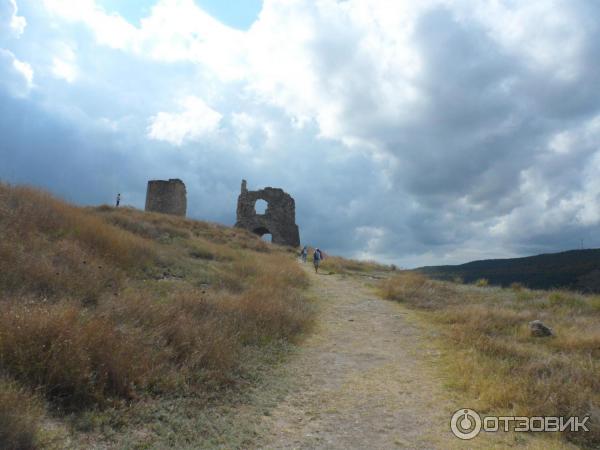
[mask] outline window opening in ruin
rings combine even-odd
[[[260,215],[264,215],[265,214],[268,207],[268,202],[264,200],[260,199],[256,201],[255,206],[255,213]]]

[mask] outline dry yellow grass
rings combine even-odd
[[[360,273],[378,271],[388,271],[392,270],[390,266],[386,266],[372,261],[362,261],[333,256],[325,254],[320,266],[320,270],[324,272],[340,274],[345,274]],[[315,248],[309,248],[308,251],[309,260],[312,261],[312,256]]]
[[[396,276],[383,281],[380,287],[382,296],[424,310],[425,317],[439,324],[449,351],[448,361],[453,386],[466,391],[477,400],[477,407],[483,412],[496,412],[530,416],[591,416],[590,432],[564,436],[569,440],[591,446],[600,444],[600,334],[598,326],[600,318],[600,298],[563,291],[532,291],[517,285],[507,289],[461,285],[430,280],[415,272],[401,272]],[[554,329],[557,337],[545,338],[531,337],[527,323],[538,318]]]
[[[306,275],[286,249],[270,245],[243,230],[125,208],[76,208],[36,189],[0,185],[0,367],[5,378],[0,381],[0,395],[7,405],[22,402],[24,416],[13,415],[8,408],[0,407],[0,448],[33,448],[43,408],[32,393],[44,397],[50,406],[78,414],[88,408],[117,407],[122,402],[165,394],[206,391],[236,383],[245,370],[240,358],[246,346],[261,346],[276,340],[290,340],[309,325],[313,313],[302,293],[307,283]]]
[[[0,274],[0,288],[4,294],[9,293],[14,294],[25,293],[39,297],[63,296],[70,295],[95,301],[98,293],[108,288],[116,288],[120,283],[124,274],[142,270],[156,261],[157,253],[153,244],[107,224],[99,218],[58,200],[46,193],[31,188],[0,186]]]

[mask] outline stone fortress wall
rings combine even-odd
[[[272,243],[296,247],[300,246],[299,229],[295,222],[295,202],[293,198],[281,189],[269,187],[255,191],[248,191],[246,180],[242,180],[241,192],[238,198],[236,227],[243,228],[259,235],[272,234]],[[259,198],[269,203],[264,214],[257,214],[255,208],[256,203]]]

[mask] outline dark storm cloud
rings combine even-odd
[[[565,79],[501,46],[479,23],[461,20],[447,8],[434,8],[419,18],[413,37],[424,70],[418,85],[426,97],[425,107],[415,110],[415,117],[406,125],[381,122],[374,126],[359,119],[371,110],[374,100],[363,101],[364,109],[357,111],[355,102],[345,113],[355,126],[350,133],[381,142],[383,149],[396,159],[397,166],[393,173],[395,189],[410,194],[410,199],[418,205],[413,210],[380,220],[380,225],[389,230],[399,230],[398,219],[403,220],[410,231],[410,242],[391,231],[384,246],[388,255],[439,249],[442,253],[452,246],[456,249],[474,239],[482,246],[498,245],[489,252],[547,251],[572,246],[577,232],[594,235],[587,244],[600,245],[598,233],[575,223],[577,206],[567,208],[563,203],[575,193],[591,188],[582,177],[583,170],[598,150],[597,144],[582,150],[582,143],[576,143],[563,155],[549,151],[548,146],[555,135],[592,119],[599,113],[598,62],[596,46],[598,31],[595,21],[584,20],[586,11],[573,8],[572,13],[584,23],[585,39],[582,43],[575,75]],[[507,231],[513,238],[487,241],[487,233],[499,218],[510,215],[516,210],[520,224],[532,227]],[[556,229],[536,228],[537,215],[553,215],[560,221]],[[527,202],[548,189],[545,209],[528,208]],[[523,172],[537,173],[540,192],[523,184]]]

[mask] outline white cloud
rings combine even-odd
[[[119,15],[106,13],[94,0],[43,0],[44,5],[49,12],[54,16],[70,22],[80,22],[86,24],[94,34],[98,43],[117,49],[129,49],[134,47],[136,39],[136,28]]]
[[[13,66],[16,71],[23,77],[27,84],[28,88],[31,88],[33,84],[33,77],[34,73],[31,65],[25,62],[18,60],[13,54]]]
[[[18,8],[15,0],[0,0],[0,37],[4,36],[18,38],[22,35],[27,24],[26,20],[23,16],[18,16]]]
[[[65,44],[59,45],[59,46],[56,56],[53,57],[51,70],[53,75],[57,78],[67,81],[69,83],[74,83],[80,74],[76,61],[76,55],[72,48]]]
[[[198,63],[210,67],[220,78],[228,80],[241,78],[244,68],[244,33],[226,26],[212,17],[195,4],[194,0],[161,0],[153,7],[149,17],[142,19],[140,28],[138,32],[138,52],[164,62],[187,61]]]
[[[70,61],[66,61],[55,56],[52,63],[52,72],[57,78],[62,79],[72,84],[76,79],[78,75],[78,70],[76,66]]]
[[[0,49],[0,86],[2,86],[12,95],[18,97],[24,97],[28,95],[33,85],[33,81],[34,73],[32,68],[29,64],[17,59],[13,53],[4,49]]]
[[[261,116],[251,115],[245,112],[240,112],[231,114],[231,124],[238,141],[238,149],[242,152],[247,153],[260,149],[275,150],[280,142],[275,124],[268,119]]]
[[[181,146],[185,142],[195,141],[212,134],[217,130],[222,119],[222,115],[208,106],[201,98],[191,96],[184,99],[179,103],[183,111],[174,113],[164,112],[160,112],[151,118],[148,130],[148,137],[155,140],[165,141],[177,146]]]
[[[293,122],[302,126],[314,121],[318,124],[322,137],[338,139],[353,147],[358,142],[371,147],[370,136],[363,136],[364,127],[356,127],[354,122],[372,123],[410,121],[426,101],[418,85],[418,76],[421,70],[419,56],[410,40],[415,21],[424,10],[439,2],[431,0],[414,5],[383,2],[322,0],[316,3],[298,0],[286,2],[266,0],[259,18],[247,33],[227,27],[213,18],[190,0],[158,0],[148,17],[141,19],[139,28],[129,24],[120,15],[107,13],[93,0],[82,0],[75,5],[69,0],[44,0],[45,5],[53,14],[66,20],[83,22],[91,29],[100,44],[164,62],[187,61],[211,70],[220,81],[243,80],[253,95],[284,110]],[[357,97],[377,105],[366,114],[353,103]]]
[[[133,26],[117,13],[109,13],[97,4],[95,0],[44,0],[45,6],[54,16],[70,22],[80,22],[85,24],[93,33],[98,43],[112,48],[126,51],[163,62],[187,61],[202,64],[212,69],[220,78],[232,80],[241,78],[244,67],[243,59],[244,33],[223,25],[195,4],[193,0],[159,0],[152,8],[150,15],[142,19],[139,27]]]
[[[33,82],[34,72],[32,66],[28,63],[20,60],[11,50],[0,47],[0,85],[12,95],[16,97],[26,97],[33,86]],[[18,15],[18,8],[15,0],[0,0],[0,40],[9,42],[11,38],[20,38],[24,31],[27,23],[25,18]]]
[[[437,100],[424,80],[423,54],[415,38],[415,31],[424,15],[436,9],[446,9],[456,17],[457,27],[462,22],[479,26],[509,54],[515,54],[527,64],[563,79],[572,79],[579,74],[584,33],[577,25],[578,18],[565,0],[521,2],[474,2],[470,0],[431,0],[416,2],[392,2],[381,0],[318,1],[296,0],[291,1],[265,0],[259,19],[246,33],[228,27],[213,18],[191,0],[159,0],[137,28],[117,14],[107,12],[93,0],[44,0],[44,4],[53,14],[66,20],[83,22],[91,29],[99,43],[164,62],[187,61],[211,70],[220,82],[244,80],[247,91],[261,100],[283,109],[295,124],[317,123],[322,137],[336,139],[350,146],[382,151],[381,132],[418,123]],[[509,87],[505,95],[510,95],[514,80],[503,80],[498,89]]]

